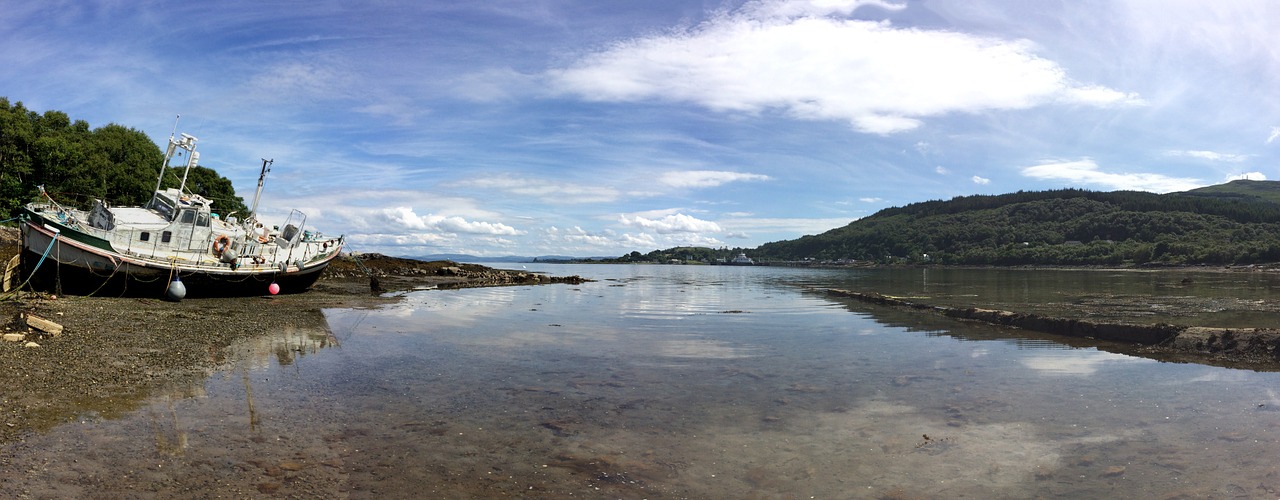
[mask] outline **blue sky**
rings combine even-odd
[[[261,157],[275,159],[262,204],[267,219],[298,207],[314,229],[348,236],[352,250],[400,255],[432,254],[605,256],[684,245],[748,247],[832,229],[886,207],[955,196],[1066,188],[1171,192],[1247,178],[1277,178],[1276,151],[1280,143],[1280,3],[1268,1],[855,1],[494,0],[482,2],[395,1],[39,2],[0,0],[0,94],[35,111],[60,110],[95,127],[114,122],[142,130],[163,145],[180,113],[179,131],[198,136],[202,162],[232,180],[241,196],[251,198]]]

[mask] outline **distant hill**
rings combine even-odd
[[[1142,192],[1098,192],[1075,189],[957,197],[947,201],[936,200],[890,208],[825,233],[765,244],[752,252],[757,259],[780,261],[849,259],[877,262],[922,262],[975,265],[1149,265],[1242,264],[1280,261],[1280,181],[1235,181],[1227,184],[1165,195]]]
[[[1225,184],[1204,187],[1181,193],[1185,195],[1215,197],[1229,199],[1237,199],[1245,201],[1256,201],[1280,203],[1280,181],[1235,180]]]

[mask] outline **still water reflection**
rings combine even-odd
[[[599,280],[581,285],[415,292],[384,310],[328,310],[332,335],[287,345],[245,346],[239,362],[195,390],[162,398],[128,418],[71,424],[5,450],[8,468],[25,475],[2,493],[36,496],[264,496],[616,498],[1113,497],[1276,497],[1279,493],[1280,375],[1153,361],[937,317],[834,301],[797,285],[836,286],[957,300],[975,296],[1013,304],[1053,304],[1101,286],[1116,294],[1160,293],[1169,278],[1135,273],[1045,280],[1044,276],[919,274],[691,266],[550,266],[553,274],[578,274]],[[1203,288],[1226,299],[1274,300],[1267,291],[1224,282]]]

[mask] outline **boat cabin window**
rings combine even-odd
[[[158,192],[153,197],[150,207],[160,213],[165,220],[171,220],[173,209],[173,204],[163,197]]]
[[[195,222],[196,214],[195,210],[182,210],[180,216],[180,222],[184,224],[192,224]]]
[[[161,242],[164,243],[170,243],[172,234],[171,231],[163,231],[162,234]]]
[[[206,227],[210,226],[210,215],[204,212],[198,213],[197,222],[197,226]]]
[[[149,241],[150,236],[150,232],[141,232],[139,236],[139,241]]]

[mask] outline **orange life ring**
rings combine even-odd
[[[220,257],[229,246],[230,242],[229,238],[225,235],[221,235],[217,237],[213,243],[212,250],[213,254]]]

